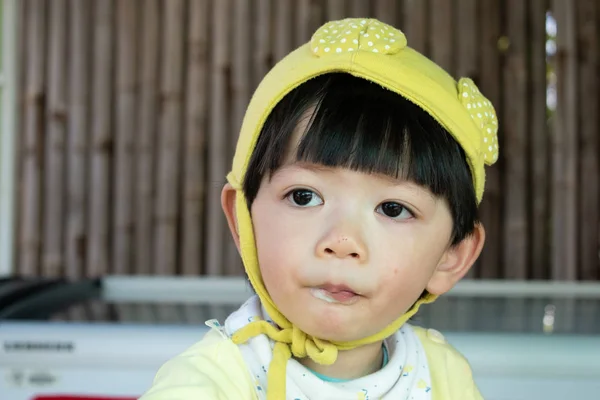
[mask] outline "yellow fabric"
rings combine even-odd
[[[474,381],[471,368],[468,362],[459,352],[446,342],[433,341],[429,337],[426,329],[417,326],[413,326],[414,330],[422,344],[426,354],[430,371],[431,384],[432,390],[432,400],[449,400],[454,399],[477,400],[484,400],[478,389]]]
[[[167,362],[158,372],[150,389],[139,400],[189,400],[193,399],[214,400],[258,400],[256,389],[257,385],[247,367],[238,347],[230,339],[212,329],[202,340],[181,354]],[[432,400],[483,400],[473,380],[470,365],[450,344],[433,342],[428,336],[425,329],[413,326],[421,342],[426,353],[431,376]],[[287,397],[283,396],[277,400],[282,400]]]
[[[276,342],[273,359],[268,372],[268,400],[285,398],[286,362],[292,355],[299,358],[308,357],[321,364],[331,364],[337,359],[337,350],[345,350],[381,340],[391,335],[417,311],[420,305],[434,301],[436,296],[429,295],[422,298],[404,315],[376,335],[349,343],[330,343],[307,335],[292,325],[278,309],[267,292],[260,274],[251,218],[242,190],[242,182],[259,134],[267,117],[276,104],[294,88],[314,77],[331,72],[345,72],[376,83],[405,97],[425,110],[450,132],[464,150],[472,173],[475,192],[478,202],[482,199],[485,177],[484,166],[497,160],[497,121],[493,106],[480,92],[470,79],[464,78],[457,82],[436,64],[408,46],[406,38],[401,31],[374,19],[346,19],[325,24],[315,32],[310,42],[289,54],[270,71],[258,87],[247,109],[238,141],[232,169],[226,178],[238,192],[236,206],[242,257],[247,274],[263,305],[273,320],[282,330],[277,330],[264,321],[252,322],[233,336],[233,342],[240,344],[259,334],[265,334]]]
[[[248,370],[238,346],[214,329],[207,333],[203,339],[179,355],[171,359],[160,368],[155,377],[151,388],[138,400],[258,400],[256,393],[256,386]]]

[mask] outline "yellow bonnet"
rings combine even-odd
[[[484,165],[492,165],[498,159],[497,120],[493,106],[480,92],[472,80],[465,78],[456,81],[435,63],[408,46],[405,35],[397,29],[374,19],[346,19],[326,23],[315,32],[310,42],[295,50],[278,63],[266,76],[257,89],[246,112],[238,141],[232,170],[226,178],[237,191],[236,208],[239,230],[241,254],[245,268],[252,285],[276,327],[264,321],[252,322],[234,334],[232,338],[235,343],[242,343],[259,334],[265,334],[275,342],[272,361],[269,367],[267,396],[269,400],[285,398],[285,374],[287,362],[292,355],[298,358],[309,357],[320,364],[332,364],[336,360],[338,350],[346,350],[385,339],[401,327],[418,309],[420,305],[436,300],[434,295],[425,295],[406,313],[376,335],[352,342],[334,343],[309,336],[290,323],[273,302],[264,285],[260,274],[251,218],[242,190],[242,182],[259,134],[267,117],[276,104],[293,89],[314,77],[331,72],[344,72],[376,83],[408,99],[426,111],[442,125],[463,148],[472,174],[477,202],[483,197],[485,176]]]

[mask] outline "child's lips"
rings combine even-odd
[[[351,289],[346,286],[340,285],[324,285],[316,288],[311,288],[311,294],[318,299],[323,300],[330,303],[351,304],[355,303],[361,296],[355,292]]]
[[[340,302],[344,302],[349,300],[357,296],[354,292],[346,291],[340,291],[338,292],[328,292],[328,295]]]
[[[318,287],[318,289],[322,289],[328,292],[333,293],[347,292],[352,293],[356,295],[357,294],[353,289],[346,285],[342,284],[331,284],[327,283]]]

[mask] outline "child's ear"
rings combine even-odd
[[[483,247],[485,240],[485,230],[482,224],[478,223],[475,227],[474,232],[463,240],[458,244],[449,248],[442,258],[428,284],[426,288],[428,292],[437,295],[441,295],[449,291],[468,272],[479,256]]]
[[[239,253],[240,247],[239,233],[236,212],[236,201],[237,191],[227,182],[222,189],[221,198],[221,204],[228,223],[229,228],[236,246]]]

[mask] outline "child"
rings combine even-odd
[[[467,362],[436,332],[405,323],[421,306],[449,290],[461,279],[477,259],[484,242],[484,230],[476,214],[484,190],[484,164],[492,164],[498,158],[495,111],[470,79],[454,80],[430,60],[408,47],[405,36],[399,30],[373,19],[348,19],[325,24],[314,34],[310,42],[290,54],[273,68],[258,88],[247,110],[228,182],[222,192],[222,206],[256,294],[222,324],[209,320],[212,330],[197,344],[162,367],[144,400],[244,399],[405,399],[460,400],[481,399]]]

